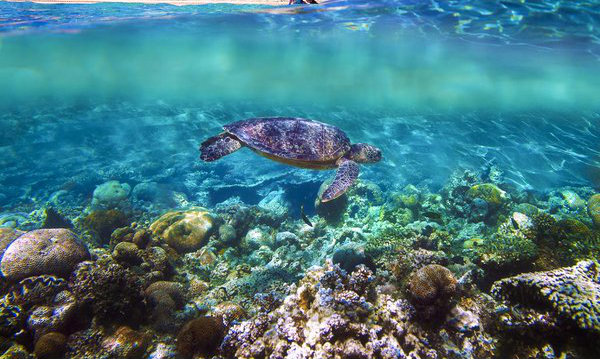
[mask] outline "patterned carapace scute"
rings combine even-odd
[[[259,151],[282,158],[292,160],[326,162],[334,161],[350,151],[350,142],[345,133],[333,126],[315,121],[297,118],[257,118],[237,122],[224,126],[225,130],[234,135],[248,146]]]

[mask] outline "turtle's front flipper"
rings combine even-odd
[[[200,158],[204,161],[209,162],[214,161],[224,156],[232,153],[239,149],[243,146],[241,142],[228,133],[225,132],[210,138],[203,142],[200,147],[201,154]]]
[[[359,172],[359,167],[357,163],[351,160],[343,158],[338,161],[338,169],[335,178],[331,184],[323,193],[321,197],[321,202],[326,202],[334,199],[345,193],[350,186],[354,183],[358,176]]]

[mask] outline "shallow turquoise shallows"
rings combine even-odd
[[[0,359],[28,358],[101,359],[600,359],[600,106],[600,1],[566,0],[333,0],[318,4],[284,4],[280,6],[219,4],[191,6],[127,4],[44,4],[0,2]]]
[[[77,174],[83,176],[105,170],[113,176],[133,176],[137,180],[178,170],[168,179],[175,181],[198,165],[196,147],[205,136],[219,130],[222,124],[249,117],[274,115],[308,117],[341,126],[354,140],[377,142],[384,150],[384,162],[367,170],[367,178],[391,185],[422,182],[438,185],[457,167],[474,168],[497,165],[516,186],[542,191],[553,185],[597,185],[599,156],[598,101],[600,77],[597,12],[583,3],[579,13],[573,14],[563,7],[527,6],[517,2],[478,7],[475,3],[455,2],[443,8],[408,2],[403,4],[387,3],[334,2],[315,11],[308,7],[213,6],[69,5],[0,4],[0,103],[2,110],[2,187],[11,189],[5,194],[12,202],[25,194],[43,198]],[[209,170],[232,172],[231,181],[248,181],[259,175],[275,175],[288,169],[241,152]],[[248,160],[258,168],[252,176],[241,169]]]

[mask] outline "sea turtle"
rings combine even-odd
[[[326,169],[339,168],[333,181],[323,193],[321,197],[322,202],[327,202],[340,196],[354,183],[359,173],[358,163],[369,163],[378,162],[381,158],[381,150],[371,145],[362,143],[352,144],[346,134],[337,127],[316,121],[302,118],[276,117],[250,118],[223,126],[224,132],[203,142],[200,147],[201,159],[208,162],[216,160],[246,146],[255,152],[269,159],[302,168],[317,169]]]

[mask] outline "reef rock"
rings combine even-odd
[[[145,357],[144,355],[150,343],[150,336],[146,333],[134,330],[127,326],[122,326],[117,329],[113,335],[105,339],[102,343],[103,352],[108,353],[110,358],[135,359],[141,359]]]
[[[149,303],[150,308],[152,312],[151,319],[155,328],[164,331],[172,330],[175,324],[174,319],[174,312],[179,309],[182,309],[186,302],[186,293],[182,285],[176,282],[162,281],[158,281],[153,283],[146,289],[144,293]]]
[[[527,273],[504,279],[495,282],[492,288],[492,294],[499,299],[524,307],[545,311],[549,308],[554,316],[559,322],[566,321],[573,324],[582,329],[600,333],[600,264],[595,261],[582,261],[571,267],[567,267],[545,272]]]
[[[25,233],[11,243],[5,252],[0,263],[0,270],[7,280],[15,281],[32,276],[46,274],[67,277],[78,263],[89,258],[90,254],[85,246],[74,233],[66,229],[40,229]]]
[[[210,213],[202,209],[194,209],[186,211],[182,211],[168,212],[155,221],[150,227],[153,235],[163,239],[171,247],[181,254],[191,252],[199,249],[206,243],[214,227],[215,217]]]

